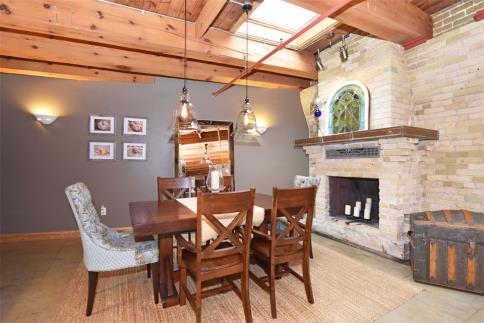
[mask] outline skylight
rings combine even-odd
[[[287,2],[280,0],[265,0],[249,15],[249,38],[258,41],[271,44],[277,44],[288,39],[299,30],[308,24],[319,15],[318,14]],[[302,50],[319,38],[323,32],[335,26],[338,22],[330,18],[326,18],[290,44],[288,47],[293,49]],[[236,32],[237,35],[245,37],[247,23],[244,22]]]
[[[266,0],[257,7],[255,11],[251,14],[250,19],[262,22],[263,23],[295,32],[317,16],[317,14],[313,12],[281,0]]]

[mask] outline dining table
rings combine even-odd
[[[175,286],[175,282],[179,279],[178,271],[174,269],[173,257],[174,258],[173,238],[174,234],[195,231],[196,227],[197,216],[195,212],[181,203],[177,200],[157,200],[153,201],[149,201],[129,202],[130,217],[135,241],[141,241],[147,237],[152,236],[158,236],[159,258],[159,289],[163,307],[169,307],[179,304],[178,292]],[[266,194],[256,193],[254,205],[264,209],[264,219],[262,227],[266,226],[270,220],[272,205],[272,196]]]

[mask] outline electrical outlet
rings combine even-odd
[[[100,209],[101,216],[106,216],[107,214],[107,209],[103,204]]]

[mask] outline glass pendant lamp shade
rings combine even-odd
[[[255,114],[252,109],[250,102],[248,98],[246,98],[244,103],[243,110],[239,114],[237,121],[235,132],[238,136],[248,135],[255,136],[261,136],[257,128],[256,118]]]
[[[195,117],[192,103],[190,101],[190,97],[186,88],[184,87],[181,94],[178,106],[177,105],[175,116],[176,121],[181,129],[190,130],[199,130],[198,122]]]
[[[208,144],[205,144],[205,148],[204,155],[201,160],[200,163],[202,165],[213,165],[213,162],[210,160],[208,152]]]
[[[220,192],[224,190],[224,180],[223,176],[222,165],[209,165],[209,170],[206,181],[206,188],[212,192]]]

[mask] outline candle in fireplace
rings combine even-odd
[[[351,206],[349,205],[345,205],[345,215],[351,215]]]
[[[367,198],[366,200],[364,212],[364,219],[368,220],[370,219],[372,203],[372,199],[371,198]]]
[[[357,205],[357,206],[354,207],[354,217],[359,217],[360,212],[361,208],[361,207]]]

